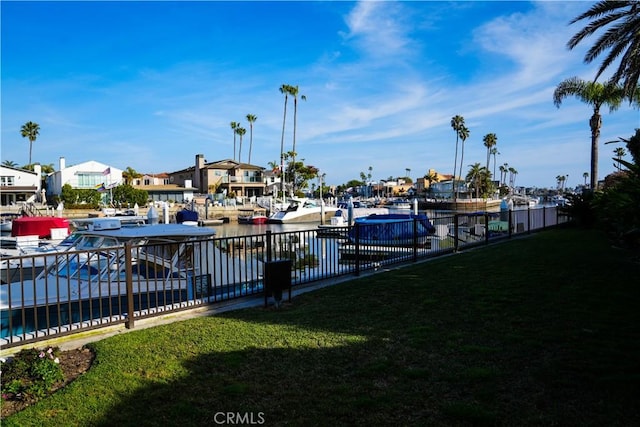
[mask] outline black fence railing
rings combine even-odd
[[[84,331],[118,325],[133,328],[136,320],[209,305],[244,297],[272,297],[273,290],[283,288],[277,283],[265,283],[265,280],[281,280],[288,275],[287,286],[295,287],[340,276],[355,275],[384,266],[412,262],[559,225],[569,221],[555,206],[505,212],[455,214],[430,218],[433,229],[427,236],[419,232],[417,220],[400,222],[384,233],[374,233],[369,225],[356,224],[350,227],[328,227],[286,232],[268,232],[264,234],[137,246],[130,245],[37,255],[3,258],[0,291],[2,329],[0,343],[3,347],[9,348]],[[265,268],[276,262],[280,271],[285,265],[289,272],[277,271],[265,278]]]

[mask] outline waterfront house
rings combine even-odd
[[[207,162],[201,153],[195,156],[195,166],[175,172],[169,173],[170,181],[174,184],[183,185],[190,180],[199,193],[208,194],[219,193],[234,194],[239,197],[263,196],[265,192],[264,173],[265,168],[229,159],[211,162]]]
[[[59,162],[59,170],[52,172],[46,178],[46,197],[51,200],[55,196],[60,196],[64,185],[68,184],[74,189],[94,189],[100,187],[109,188],[118,185],[122,182],[122,170],[106,164],[92,160],[67,167],[65,157],[60,157]]]
[[[25,202],[34,196],[38,199],[41,189],[41,166],[38,164],[34,164],[34,171],[4,165],[0,166],[0,205],[5,206],[15,205],[20,202]]]
[[[173,182],[172,176],[169,173],[164,172],[155,174],[142,174],[142,177],[131,179],[131,185],[137,189],[147,191],[149,200],[154,201],[161,201],[183,203],[193,200],[194,194],[198,190],[192,184],[190,179],[184,180],[184,185],[179,185]]]

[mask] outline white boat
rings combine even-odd
[[[515,206],[523,206],[534,207],[539,203],[539,199],[536,197],[525,195],[524,195],[515,194],[510,197],[510,199]]]
[[[319,201],[305,198],[292,198],[286,209],[280,210],[270,215],[267,221],[269,223],[277,223],[281,224],[288,223],[294,223],[317,222],[329,221],[335,214],[338,209],[332,206],[326,206],[323,201]]]
[[[390,209],[397,210],[411,210],[412,208],[411,202],[405,199],[396,199],[394,200],[393,200],[390,206]]]
[[[568,199],[561,195],[556,195],[552,197],[551,202],[555,204],[556,206],[561,207],[565,207],[569,205],[570,205],[570,203]]]
[[[135,310],[149,310],[178,301],[184,304],[195,299],[214,300],[224,294],[242,295],[246,286],[261,286],[261,262],[257,258],[243,259],[225,251],[216,245],[214,229],[180,224],[164,224],[121,226],[116,218],[96,220],[91,230],[77,231],[78,237],[68,250],[56,254],[39,275],[31,280],[21,280],[0,285],[0,309],[2,313],[2,338],[41,329],[44,324],[61,325],[73,318],[79,321],[90,321],[101,316],[122,314],[126,309],[122,308],[128,282],[135,297]],[[66,314],[55,314],[59,307],[64,307]],[[44,318],[46,310],[46,320],[34,322],[34,318]]]
[[[16,215],[18,214],[4,213],[0,215],[0,231],[4,233],[10,233],[12,230],[12,222],[15,217],[19,215]]]
[[[49,237],[43,238],[37,235],[21,235],[13,237],[2,237],[0,255],[0,283],[5,284],[20,280],[30,280],[37,276],[47,265],[51,265],[52,260],[57,253],[69,250],[82,231],[98,229],[104,229],[129,225],[145,224],[146,218],[139,216],[122,216],[114,218],[79,218],[68,220],[72,227],[62,228],[51,228]],[[37,232],[40,227],[25,228],[25,232]],[[73,228],[74,232],[68,233]],[[45,258],[39,255],[47,255]]]
[[[41,239],[37,236],[19,236],[12,238],[2,238],[1,242],[0,259],[0,284],[7,284],[19,280],[30,280],[40,274],[47,264],[53,262],[51,257],[59,253],[69,249],[78,235],[73,233],[60,238],[46,239]]]

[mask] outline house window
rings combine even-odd
[[[13,176],[1,176],[0,179],[0,185],[3,186],[13,186],[15,185]]]
[[[94,188],[99,185],[104,183],[105,185],[110,184],[105,178],[109,178],[102,175],[102,173],[77,173],[77,188]]]
[[[150,185],[150,179],[146,178],[145,180],[144,178],[144,184],[142,184],[146,186]]]

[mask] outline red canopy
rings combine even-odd
[[[31,217],[26,216],[17,218],[12,221],[12,229],[11,236],[18,236],[37,235],[41,238],[51,238],[51,228],[65,228],[69,231],[69,223],[67,219],[55,217]]]

